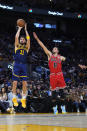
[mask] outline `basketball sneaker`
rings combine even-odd
[[[26,108],[26,99],[23,99],[22,97],[21,101],[23,109],[24,108]]]
[[[7,113],[14,114],[15,113],[14,108],[9,108],[5,111],[7,111]]]
[[[57,111],[58,107],[57,105],[54,107],[53,108],[54,114],[57,115],[58,113],[58,109]]]
[[[17,107],[18,105],[17,98],[13,98],[12,101],[14,106]]]

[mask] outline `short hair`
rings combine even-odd
[[[52,48],[56,48],[59,49],[57,48],[59,47],[55,46]]]
[[[59,48],[56,46],[51,49],[53,50],[55,48],[57,48],[59,52]]]

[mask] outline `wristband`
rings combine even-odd
[[[27,41],[29,38],[30,40],[30,36],[26,36]]]

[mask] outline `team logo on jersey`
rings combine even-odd
[[[61,59],[59,58],[51,58],[51,62],[61,63]]]

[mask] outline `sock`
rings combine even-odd
[[[13,98],[16,98],[16,94],[13,94]]]
[[[27,94],[23,94],[23,93],[22,91],[22,99],[26,99],[28,92],[25,93]]]
[[[26,99],[27,95],[25,94],[23,94],[22,97],[22,99]]]

